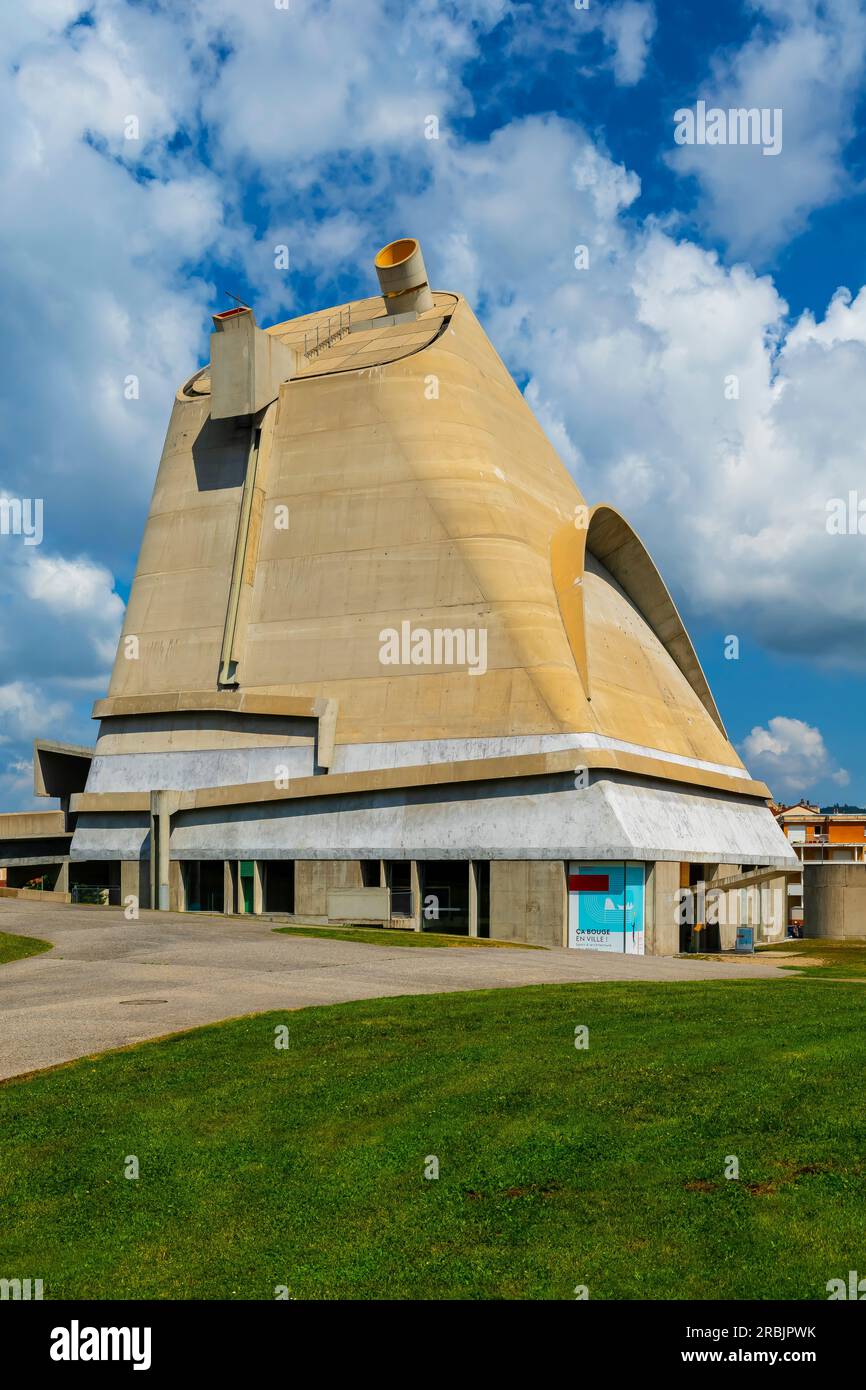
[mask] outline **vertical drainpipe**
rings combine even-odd
[[[261,434],[261,426],[254,423],[251,430],[247,464],[242,494],[229,595],[220,660],[218,683],[221,687],[235,685],[235,676],[238,662],[235,651],[235,643],[240,596],[244,573]]]

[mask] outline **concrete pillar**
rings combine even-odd
[[[224,913],[228,915],[236,912],[235,901],[235,861],[223,861],[224,865]]]
[[[569,888],[568,883],[569,861],[561,861],[561,940],[560,944],[564,948],[568,948],[569,944]],[[645,905],[646,903],[646,890],[645,892]]]
[[[171,817],[179,802],[179,793],[167,791],[153,791],[150,798],[150,904],[161,910],[168,910],[170,902],[170,887],[169,878]]]
[[[262,867],[262,861],[255,860],[254,865],[253,892],[253,912],[257,915],[263,913],[263,905],[264,891]]]
[[[246,910],[242,876],[241,861],[232,861],[232,867],[233,881],[235,889],[235,912],[238,914],[244,914]]]
[[[656,861],[648,867],[647,883],[645,900],[648,920],[646,924],[646,953],[657,955],[674,955],[679,952],[680,946],[679,900],[678,895],[681,879],[679,862],[673,861]]]
[[[413,860],[410,864],[410,884],[412,900],[412,929],[420,932],[422,928],[422,894],[421,875],[418,862]]]
[[[57,877],[54,886],[54,891],[62,892],[66,893],[69,892],[69,861],[64,861],[59,867]]]
[[[148,878],[149,890],[148,897],[150,906],[155,909],[158,904],[158,887],[157,866],[158,856],[157,827],[158,823],[156,811],[158,801],[156,793],[151,793],[150,803]]]
[[[468,865],[469,912],[469,936],[478,938],[479,932],[479,899],[478,866],[476,862],[469,860]]]
[[[120,887],[121,907],[126,907],[128,898],[134,898],[138,907],[141,907],[141,874],[140,861],[136,860],[130,861],[123,860],[120,865]]]
[[[170,814],[164,798],[161,798],[158,820],[158,904],[159,910],[169,910],[170,904],[170,831],[171,825]]]
[[[183,876],[182,865],[181,861],[171,860],[169,864],[169,898],[172,911],[182,912],[186,910],[185,882]]]

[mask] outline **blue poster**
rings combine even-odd
[[[598,863],[572,863],[569,867],[569,945],[575,948],[643,955],[644,945],[644,864],[609,861]]]

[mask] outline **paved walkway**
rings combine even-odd
[[[43,938],[54,943],[54,951],[0,966],[0,1078],[6,1078],[150,1038],[249,1013],[370,998],[566,982],[780,978],[777,966],[743,959],[709,962],[562,950],[536,951],[473,948],[413,949],[278,935],[266,921],[144,911],[137,922],[126,921],[120,909],[102,909],[0,899],[0,931]]]

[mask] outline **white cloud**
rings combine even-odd
[[[645,537],[679,600],[731,632],[749,635],[771,649],[854,666],[866,666],[866,537],[827,534],[827,501],[861,487],[866,476],[866,296],[836,295],[825,319],[806,315],[793,323],[773,281],[743,264],[726,267],[715,254],[637,217],[639,181],[571,124],[556,118],[531,117],[500,130],[483,146],[446,148],[430,188],[399,207],[399,222],[420,228],[434,280],[443,287],[469,286],[499,352],[528,382],[525,393],[590,502],[606,500],[621,508]],[[589,246],[590,269],[575,270],[572,251],[578,242]],[[457,206],[448,194],[455,186],[468,190]]]
[[[697,211],[701,223],[714,236],[722,238],[737,255],[764,256],[802,230],[810,212],[838,198],[849,186],[842,155],[855,132],[854,113],[866,68],[866,17],[861,0],[828,0],[820,6],[800,0],[755,0],[751,8],[776,23],[756,26],[740,49],[721,52],[711,65],[711,71],[695,93],[684,92],[671,106],[669,163],[678,173],[696,179],[701,195]],[[767,158],[757,145],[673,145],[674,110],[694,105],[699,97],[711,108],[769,108],[782,110],[782,151]]]
[[[39,687],[20,681],[13,681],[0,686],[0,735],[3,739],[28,740],[38,736],[50,734],[71,713],[67,703],[49,699]]]
[[[108,669],[113,662],[124,613],[124,602],[114,590],[114,580],[110,571],[84,557],[68,560],[62,557],[34,554],[21,571],[22,589],[27,597],[43,605],[58,618],[76,620],[103,666]]]
[[[326,4],[297,5],[284,12],[267,5],[238,7],[236,0],[211,0],[194,8],[199,43],[219,37],[231,47],[204,99],[204,115],[221,132],[217,160],[254,160],[266,181],[302,187],[319,161],[355,151],[378,160],[408,145],[424,151],[424,118],[433,113],[444,122],[451,114],[472,112],[472,96],[463,83],[463,66],[478,53],[479,37],[498,22],[509,7],[494,0],[457,4],[420,0],[397,11],[382,0],[332,0]]]
[[[772,791],[797,796],[811,791],[816,784],[829,779],[838,786],[846,786],[850,779],[846,770],[835,766],[819,729],[798,719],[776,716],[768,721],[767,727],[754,726],[742,745],[743,756],[752,773],[766,780]]]
[[[619,5],[605,5],[601,17],[601,31],[614,49],[612,64],[615,81],[620,85],[629,86],[638,82],[643,76],[656,26],[656,16],[654,6],[641,0],[625,0]]]

